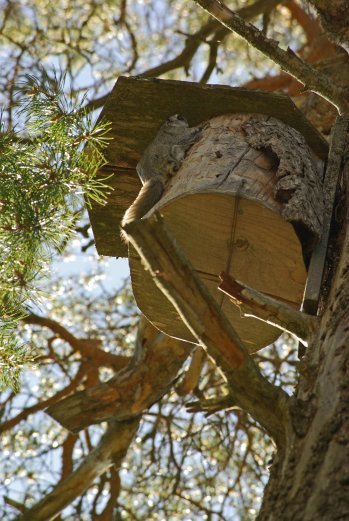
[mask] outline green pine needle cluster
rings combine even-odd
[[[16,386],[20,367],[27,361],[27,357],[17,341],[15,332],[17,323],[25,313],[26,304],[37,299],[37,282],[46,273],[53,254],[61,249],[67,243],[74,221],[74,214],[81,203],[82,192],[87,203],[92,200],[102,203],[106,194],[103,180],[96,177],[97,171],[105,162],[103,151],[108,141],[108,124],[102,122],[94,126],[91,115],[83,108],[85,100],[77,102],[64,93],[65,78],[50,77],[43,71],[39,79],[29,75],[19,87],[19,106],[18,117],[25,124],[26,138],[21,137],[15,132],[6,132],[1,121],[0,136],[0,338],[0,384]]]

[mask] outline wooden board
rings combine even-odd
[[[259,290],[284,300],[297,307],[301,304],[306,277],[306,271],[303,263],[300,243],[292,226],[284,221],[278,214],[254,201],[217,193],[187,195],[174,201],[161,209],[166,222],[181,247],[248,348],[252,352],[275,341],[280,334],[279,330],[257,319],[241,317],[239,309],[233,305],[227,297],[218,291],[219,273],[224,270],[237,279]],[[130,253],[130,263],[133,291],[137,304],[150,321],[162,331],[172,336],[190,341],[195,341],[170,303],[156,286],[148,272],[145,271],[137,254],[133,249]]]
[[[127,246],[121,241],[118,229],[123,214],[135,198],[141,186],[135,168],[145,148],[154,137],[159,127],[168,116],[177,113],[182,113],[188,118],[190,125],[194,125],[218,115],[228,113],[257,113],[271,115],[300,131],[316,155],[322,159],[327,157],[328,145],[321,135],[304,117],[287,95],[264,92],[218,85],[201,85],[196,83],[151,79],[120,77],[108,99],[101,116],[112,123],[111,141],[106,152],[108,164],[100,173],[101,177],[114,172],[108,183],[113,190],[104,207],[93,203],[89,213],[98,252],[102,255],[117,256],[127,256]]]

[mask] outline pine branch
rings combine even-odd
[[[14,387],[21,367],[20,355],[23,351],[15,340],[14,331],[18,322],[25,314],[26,301],[38,302],[38,281],[46,272],[53,255],[62,249],[70,236],[73,226],[76,207],[81,201],[83,189],[87,203],[91,200],[103,203],[105,196],[105,185],[101,179],[96,177],[98,170],[105,162],[102,150],[107,144],[108,125],[102,123],[94,126],[91,116],[85,111],[80,110],[84,100],[77,104],[64,93],[64,78],[51,78],[43,70],[41,78],[28,77],[19,88],[21,95],[20,117],[25,120],[29,140],[22,142],[14,132],[4,133],[4,125],[0,122],[0,242],[5,245],[0,254],[0,362],[4,369],[0,374],[3,385],[10,383]]]

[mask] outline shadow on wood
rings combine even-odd
[[[319,237],[322,211],[321,165],[298,132],[275,119],[264,116],[232,114],[217,117],[204,124],[200,141],[192,146],[181,168],[168,184],[161,200],[147,215],[160,209],[167,225],[184,253],[234,326],[241,339],[251,352],[275,341],[281,332],[267,323],[251,318],[241,318],[239,309],[233,305],[228,297],[218,291],[219,274],[224,271],[247,285],[298,308],[301,304],[307,275],[303,257],[303,250],[309,251]],[[130,247],[130,264],[133,289],[137,304],[150,321],[167,334],[189,341],[195,341],[171,304],[156,286],[134,250]],[[300,237],[292,223],[303,231]]]
[[[152,79],[119,77],[100,116],[113,124],[110,135],[112,139],[106,151],[107,164],[100,172],[100,176],[111,175],[107,182],[113,190],[108,197],[107,204],[103,206],[93,203],[89,213],[98,253],[105,256],[127,257],[127,246],[120,240],[119,227],[123,214],[137,196],[141,186],[135,167],[146,147],[155,136],[159,128],[166,118],[176,113],[183,114],[192,126],[221,114],[232,113],[257,113],[276,117],[302,134],[310,147],[321,160],[327,159],[328,144],[317,130],[303,115],[287,95],[280,93],[273,93],[219,85],[203,85],[189,82]]]
[[[327,154],[327,145],[321,136],[302,115],[286,95],[226,87],[198,85],[193,83],[120,77],[103,111],[104,118],[112,121],[112,135],[114,139],[107,151],[108,164],[103,173],[117,169],[110,182],[114,189],[105,207],[94,207],[89,211],[99,254],[119,256],[126,254],[126,245],[121,242],[118,227],[124,212],[136,197],[141,185],[135,170],[135,165],[165,119],[176,112],[186,116],[190,124],[202,127],[202,137],[191,148],[180,169],[167,185],[161,200],[149,213],[159,209],[179,245],[211,292],[251,353],[273,342],[280,334],[279,330],[257,319],[240,317],[240,311],[217,289],[221,271],[251,287],[283,301],[298,309],[301,304],[307,275],[306,265],[320,233],[323,212],[322,181],[323,160]],[[135,251],[131,248],[129,254],[133,290],[139,308],[156,327],[174,337],[193,342],[193,338],[173,307],[156,286],[149,273],[145,271]]]

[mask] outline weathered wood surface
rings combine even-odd
[[[308,278],[302,308],[304,312],[316,315],[318,310],[318,305],[319,301],[328,245],[332,216],[338,184],[342,168],[343,158],[345,155],[345,148],[347,145],[347,135],[349,124],[349,118],[346,116],[338,116],[337,120],[333,128],[330,151],[323,185],[324,199],[325,202],[323,223],[321,237],[314,250],[311,260],[308,272]]]
[[[219,274],[223,271],[251,287],[299,308],[307,278],[300,238],[307,255],[320,232],[323,204],[321,184],[322,164],[316,159],[300,134],[277,120],[268,116],[231,114],[214,118],[204,124],[199,142],[193,145],[180,169],[169,183],[162,198],[148,215],[160,209],[173,236],[231,322],[244,343],[252,352],[272,342],[279,336],[279,331],[264,322],[251,318],[241,318],[239,310],[218,290]],[[167,334],[190,341],[195,341],[172,305],[157,288],[150,274],[144,269],[139,256],[130,248],[130,264],[133,289],[137,304],[150,321]],[[296,224],[298,235],[287,219]]]
[[[215,116],[230,112],[267,114],[278,118],[292,127],[300,131],[313,151],[323,160],[327,155],[328,147],[326,142],[315,128],[307,121],[287,95],[214,85],[201,85],[194,83],[153,79],[120,77],[117,82],[101,115],[112,123],[111,141],[106,152],[108,165],[100,171],[101,176],[115,172],[107,183],[114,190],[110,195],[105,206],[93,204],[89,212],[98,251],[101,255],[118,256],[127,256],[127,246],[121,241],[118,228],[123,214],[135,198],[141,186],[135,167],[146,147],[154,137],[158,129],[167,117],[176,113],[181,113],[186,116],[191,125],[196,125]]]

